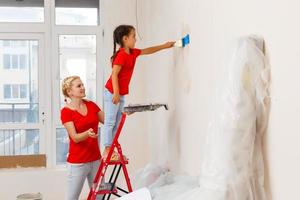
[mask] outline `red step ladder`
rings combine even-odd
[[[128,164],[128,160],[124,160],[124,159],[121,146],[118,141],[120,134],[126,118],[126,114],[122,112],[122,116],[116,133],[114,139],[107,157],[106,160],[101,159],[99,168],[93,182],[93,185],[90,190],[87,200],[96,200],[98,194],[99,195],[103,195],[103,196],[102,200],[105,200],[106,196],[108,200],[109,200],[112,194],[118,197],[122,197],[118,193],[118,191],[121,191],[126,194],[132,192],[132,187],[130,181],[130,180],[126,166]],[[112,186],[110,187],[112,188],[103,190],[99,189],[100,188],[105,176],[106,171],[109,166],[114,166],[113,170],[108,183]],[[128,191],[118,187],[117,188],[115,184],[122,168],[124,174],[127,185]],[[115,149],[115,147],[119,155],[120,160],[116,162],[114,162],[110,161],[110,160]]]

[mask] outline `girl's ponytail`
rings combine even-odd
[[[113,48],[113,55],[111,57],[111,61],[112,63],[116,55],[116,41],[114,37]]]

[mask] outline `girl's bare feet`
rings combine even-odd
[[[116,152],[114,151],[111,157],[110,161],[117,162],[115,161],[120,161],[120,157],[118,153],[119,152]],[[103,160],[106,160],[108,155],[111,148],[109,147],[105,147],[105,149],[103,153]],[[124,155],[123,154],[123,158],[125,161],[129,159]]]

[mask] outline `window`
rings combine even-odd
[[[11,85],[6,84],[5,86],[4,84],[4,99],[23,99],[27,98],[27,85],[23,84],[9,84]]]
[[[12,96],[11,94],[12,98],[16,99],[19,98],[19,85],[10,85]]]
[[[18,69],[22,70],[26,69],[28,64],[27,61],[27,55],[23,54],[19,55],[13,54],[14,55],[4,54],[3,57],[3,65],[4,69]]]
[[[19,56],[19,69],[25,69],[27,65],[27,59],[26,55],[22,54],[20,55]]]
[[[55,0],[55,4],[56,8],[55,7],[56,24],[59,25],[97,25],[98,23],[98,16],[99,0],[79,0],[75,1],[71,0]]]
[[[18,55],[11,55],[11,68],[14,69],[18,69]]]
[[[85,86],[86,90],[87,98],[92,100],[96,100],[96,35],[60,35],[59,38],[60,77],[61,81],[67,76],[76,75],[80,76]],[[64,98],[61,93],[61,104],[64,105]]]
[[[39,110],[40,102],[38,98],[38,77],[40,52],[39,43],[42,39],[39,35],[35,34],[22,33],[18,35],[3,35],[3,39],[0,39],[0,62],[4,65],[0,71],[0,141],[0,168],[9,168],[39,166],[46,166],[45,152],[43,142],[45,127],[39,117]],[[21,38],[19,39],[13,39],[14,38]],[[7,39],[11,37],[12,39]]]
[[[1,0],[0,3],[0,22],[44,22],[44,0]]]
[[[0,130],[0,156],[21,155],[28,155],[39,154],[39,130],[33,129],[26,129],[28,130],[19,129],[7,130],[4,129]]]
[[[96,41],[96,34],[102,42],[102,36],[99,17],[100,13],[100,0],[0,0],[0,22],[1,26],[0,43],[0,155],[17,155],[22,154],[48,153],[47,163],[51,167],[56,164],[65,164],[69,141],[67,133],[60,123],[59,116],[60,108],[65,98],[61,95],[60,84],[61,79],[70,75],[79,75],[85,84],[87,97],[96,102],[96,94],[101,98],[102,93],[101,88],[102,80],[96,80],[96,60],[101,61],[100,53],[96,51],[96,46],[103,43]],[[49,153],[48,149],[52,144],[56,144],[57,154]],[[37,137],[24,140],[25,136],[35,131]],[[98,77],[103,78],[101,74],[101,69]],[[48,137],[54,133],[56,137]],[[54,47],[49,50],[49,46]]]
[[[4,99],[8,99],[12,98],[11,93],[11,85],[4,85]]]
[[[0,123],[35,123],[39,121],[39,110],[38,87],[38,54],[38,40],[0,40],[0,60],[2,60],[4,70],[1,71],[0,76]]]
[[[10,55],[6,54],[4,54],[3,57],[3,63],[4,69],[10,69],[11,68],[11,64],[9,63],[11,63],[10,58],[11,60]]]
[[[85,85],[87,98],[94,101],[96,100],[96,35],[59,35],[59,48],[60,70],[60,80],[61,80],[68,76],[73,75],[79,75]],[[66,130],[63,128],[56,128],[56,164],[63,164],[66,162],[66,158],[68,150],[69,139]],[[64,106],[64,98],[60,91],[60,107]]]
[[[3,53],[2,56],[3,68],[6,69],[19,69],[23,70],[28,68],[29,62],[28,58],[33,52],[34,47],[33,43],[28,44],[28,41],[22,40],[2,40],[2,43],[0,40],[0,49],[1,47]]]
[[[23,99],[27,98],[27,86],[25,84],[21,84],[23,85],[20,85],[20,98]]]
[[[68,152],[69,148],[69,139],[68,134],[65,128],[57,128],[56,131],[56,163],[59,164],[65,164],[66,162]]]

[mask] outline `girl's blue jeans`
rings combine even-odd
[[[113,95],[105,88],[104,93],[104,114],[103,141],[103,145],[106,147],[111,146],[120,121],[121,119],[122,113],[124,106],[125,102],[125,98],[124,96],[120,96],[120,102],[117,104],[113,104],[112,99]]]

